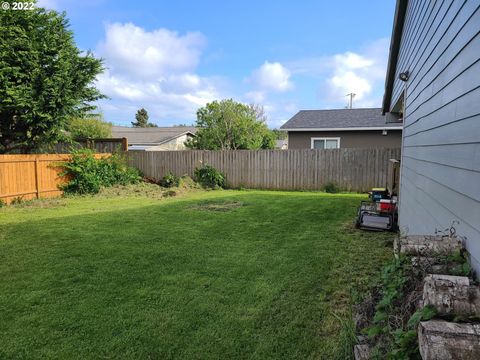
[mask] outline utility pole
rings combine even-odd
[[[349,107],[347,108],[352,109],[353,107],[353,99],[356,95],[356,94],[352,92],[348,94],[345,95],[349,97],[350,97],[349,102]]]

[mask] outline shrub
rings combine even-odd
[[[96,159],[92,150],[88,149],[81,149],[72,152],[72,156],[71,160],[60,164],[64,169],[61,175],[66,176],[71,180],[61,188],[68,194],[95,194],[99,192],[101,187],[107,187],[118,184],[125,185],[138,182],[140,179],[140,173],[137,169],[127,166],[124,158],[117,154],[107,157]]]
[[[200,168],[196,168],[194,172],[194,180],[201,184],[203,187],[212,188],[224,188],[226,184],[226,179],[224,174],[218,170],[211,166],[206,165]]]
[[[2,199],[0,199],[0,208],[4,207],[5,205],[6,207],[6,202]]]
[[[160,181],[160,185],[163,187],[169,188],[174,187],[178,187],[180,182],[180,178],[176,176],[176,175],[169,171]]]
[[[324,185],[323,190],[327,193],[336,193],[340,192],[340,188],[333,182],[329,182]]]
[[[92,117],[73,118],[69,120],[68,127],[68,131],[72,140],[81,139],[107,138],[111,137],[112,131],[112,124],[104,121],[100,116],[95,117],[91,116]]]

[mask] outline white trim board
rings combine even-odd
[[[394,127],[362,127],[340,128],[294,128],[290,129],[286,128],[280,130],[287,131],[340,131],[358,131],[379,130],[401,130],[404,128],[401,126],[396,126]]]

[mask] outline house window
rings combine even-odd
[[[311,138],[311,148],[314,149],[333,149],[340,148],[340,138]]]

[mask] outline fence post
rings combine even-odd
[[[35,156],[35,177],[36,195],[37,199],[39,199],[39,195],[40,191],[39,186],[39,161],[38,156],[39,155]]]
[[[127,151],[128,149],[128,139],[125,137],[123,137],[122,140],[122,149],[123,151]]]

